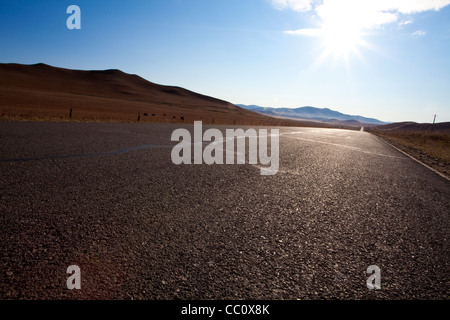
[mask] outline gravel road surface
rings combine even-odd
[[[276,175],[262,176],[258,165],[174,165],[171,160],[171,133],[181,125],[143,124],[0,122],[0,299],[328,299],[449,299],[450,182],[402,154],[369,133],[334,129],[298,128],[280,128],[280,168]],[[373,264],[381,269],[381,290],[369,290],[366,283],[370,275],[366,271]],[[78,264],[81,271],[81,289],[69,290],[67,267]],[[193,125],[184,125],[188,130],[193,131]]]

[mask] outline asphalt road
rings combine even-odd
[[[262,176],[257,165],[174,165],[171,160],[171,133],[178,125],[75,123],[0,122],[0,299],[349,299],[449,299],[450,182],[402,154],[369,133],[334,129],[280,128],[280,168],[276,175]],[[381,290],[369,290],[366,285],[367,267],[377,265],[381,271]],[[81,290],[68,290],[66,268],[77,264],[81,271]]]

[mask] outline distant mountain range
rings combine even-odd
[[[354,124],[355,125],[361,124],[362,125],[382,125],[387,123],[373,118],[368,118],[357,115],[348,115],[326,108],[319,108],[308,106],[296,108],[281,108],[263,107],[255,105],[251,105],[235,104],[238,106],[245,109],[257,112],[259,113],[276,117],[293,118],[318,121],[332,123]]]

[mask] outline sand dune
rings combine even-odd
[[[405,122],[396,122],[398,123],[393,123],[381,126],[377,126],[373,129],[383,132],[408,133],[413,132],[437,132],[450,133],[450,122],[434,123],[436,124],[427,123]]]
[[[140,122],[180,122],[189,123],[199,119],[208,124],[269,125],[322,126],[326,127],[330,125],[304,121],[277,119],[247,110],[225,101],[197,93],[178,87],[161,85],[150,82],[138,76],[125,73],[119,70],[87,71],[66,69],[54,67],[42,63],[32,65],[10,64],[0,64],[0,119],[13,120],[69,120],[70,109],[72,109],[72,121],[137,121],[140,114]]]

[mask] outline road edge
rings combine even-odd
[[[434,172],[444,178],[448,181],[450,181],[450,177],[447,176],[435,169],[426,164],[409,154],[395,146],[390,143],[384,139],[375,134],[370,133],[373,134],[371,135],[377,137],[378,139],[387,144],[393,148],[407,156],[413,160],[417,162],[423,166]]]

